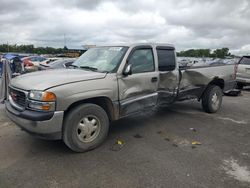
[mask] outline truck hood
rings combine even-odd
[[[61,85],[77,82],[85,81],[95,79],[100,79],[105,78],[106,74],[107,73],[103,73],[88,71],[77,69],[60,69],[56,70],[53,70],[43,71],[25,74],[17,77],[11,80],[11,84],[10,85],[17,88],[25,90],[44,90]]]

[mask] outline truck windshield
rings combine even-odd
[[[120,47],[114,46],[116,47],[98,47],[92,48],[88,50],[75,61],[72,65],[72,66],[99,72],[111,72],[116,69],[116,68],[120,63],[122,59],[128,48],[129,47]]]

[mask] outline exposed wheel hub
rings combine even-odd
[[[77,135],[79,140],[83,142],[92,142],[98,135],[100,131],[100,122],[98,118],[94,116],[90,115],[86,116],[87,117],[82,118],[78,124],[77,129]]]
[[[217,93],[214,93],[212,97],[212,105],[216,110],[219,106],[220,101],[218,96]]]

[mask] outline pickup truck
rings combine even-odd
[[[5,103],[7,116],[25,131],[38,137],[49,139],[62,139],[67,146],[74,151],[79,152],[84,152],[95,148],[101,144],[105,139],[108,133],[110,122],[129,116],[144,110],[159,106],[172,104],[173,102],[188,99],[196,99],[201,102],[205,112],[210,113],[214,113],[221,108],[223,92],[229,90],[235,79],[234,65],[210,67],[200,67],[180,69],[176,60],[176,54],[174,45],[164,44],[134,44],[132,45],[104,46],[91,48],[72,64],[70,68],[58,70],[52,70],[30,73],[12,79],[8,89],[8,99]]]
[[[237,84],[239,89],[243,89],[244,86],[250,86],[250,56],[243,56],[238,63],[236,67],[237,71],[236,78]]]

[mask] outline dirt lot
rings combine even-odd
[[[156,110],[133,117],[121,120],[112,124],[109,135],[105,143],[97,149],[86,153],[80,154],[73,153],[60,141],[47,141],[35,139],[22,131],[6,118],[2,105],[0,109],[0,187],[32,187],[49,187],[53,188],[60,187],[186,187],[225,187],[229,188],[250,187],[250,91],[245,90],[241,97],[224,97],[223,108],[216,114],[206,114],[201,110],[200,103],[193,101],[178,103],[171,107]],[[114,146],[117,139],[122,140],[125,144],[120,149]],[[192,141],[199,141],[202,145],[192,146]]]

